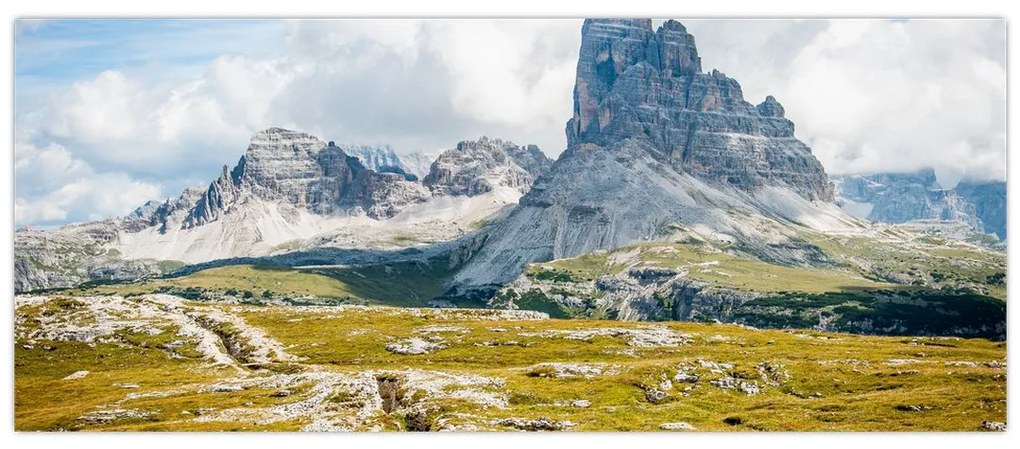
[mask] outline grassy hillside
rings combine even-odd
[[[219,299],[226,295],[253,301],[284,300],[302,302],[339,300],[344,303],[404,306],[423,306],[430,300],[442,294],[442,285],[449,273],[448,268],[441,262],[403,262],[390,264],[356,267],[316,268],[294,268],[235,265],[213,268],[176,278],[153,279],[135,283],[87,286],[71,291],[76,294],[92,293],[107,294],[137,294],[163,292],[180,294],[191,299]]]
[[[1003,339],[1005,335],[1005,255],[967,245],[923,237],[911,241],[902,236],[845,237],[811,235],[812,240],[828,260],[828,267],[798,267],[773,264],[728,253],[724,247],[707,243],[650,242],[527,266],[523,278],[503,289],[493,301],[493,305],[544,311],[555,317],[579,317],[738,322],[759,327],[782,328],[805,328],[890,335],[956,335]]]
[[[545,270],[560,272],[576,280],[593,280],[600,276],[620,274],[625,270],[634,266],[679,269],[687,270],[688,278],[719,286],[749,291],[768,292],[793,291],[812,293],[834,292],[854,288],[881,288],[892,284],[865,279],[859,272],[848,269],[825,269],[783,266],[750,259],[726,253],[707,245],[694,245],[678,243],[646,243],[626,247],[608,252],[597,252],[577,257],[530,265],[525,275],[541,279]]]
[[[346,307],[267,307],[172,301],[161,296],[19,299],[15,373],[15,427],[20,430],[295,430],[331,425],[352,430],[515,430],[523,428],[553,430],[657,430],[670,423],[705,431],[906,430],[982,431],[985,422],[1005,422],[1005,344],[980,339],[879,337],[794,330],[757,330],[731,325],[684,323],[643,323],[579,320],[527,320],[499,311]],[[237,364],[215,365],[202,355],[211,349],[195,345],[202,332],[181,335],[179,326],[188,326],[187,316],[204,325]],[[131,317],[135,327],[103,330],[106,323]],[[429,348],[422,354],[399,353],[415,340]],[[71,333],[96,336],[93,342],[59,341]],[[279,347],[276,353],[258,348]]]
[[[805,242],[815,245],[829,261],[826,267],[796,267],[769,263],[733,254],[723,244],[650,242],[527,266],[522,280],[505,289],[488,304],[541,311],[559,319],[570,317],[739,322],[759,327],[805,328],[893,335],[953,335],[1004,338],[1005,332],[1005,260],[1003,254],[929,237],[879,234],[871,237],[804,234]],[[282,268],[242,265],[213,268],[176,278],[156,279],[131,284],[84,286],[73,293],[116,294],[171,293],[195,300],[233,300],[248,304],[341,304],[425,306],[438,299],[449,305],[476,307],[487,305],[484,297],[443,297],[445,284],[452,274],[451,263],[443,257],[427,261],[341,267]],[[609,294],[603,283],[608,278],[654,287],[654,293]],[[698,284],[696,297],[666,280],[678,274],[684,281]],[[665,279],[641,279],[644,274],[630,274],[633,269],[666,269]]]

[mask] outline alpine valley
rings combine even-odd
[[[969,180],[945,190],[930,171],[829,176],[773,96],[749,103],[736,80],[703,68],[693,36],[674,19],[654,29],[650,19],[589,19],[584,22],[565,149],[554,161],[536,146],[486,136],[460,142],[436,155],[400,153],[390,147],[335,143],[300,131],[276,128],[255,132],[241,158],[206,186],[189,187],[176,198],[146,202],[128,216],[46,230],[19,229],[14,234],[16,428],[29,430],[1004,430],[1005,413],[1006,263],[1005,183]]]

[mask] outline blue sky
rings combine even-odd
[[[569,118],[581,20],[577,19],[477,20],[312,20],[78,19],[16,22],[15,43],[15,218],[17,225],[50,226],[123,215],[147,200],[177,196],[184,187],[208,184],[224,165],[233,165],[244,152],[250,134],[273,125],[298,129],[338,142],[393,145],[398,151],[439,151],[482,134],[537,145],[554,158],[565,148],[564,123]],[[715,68],[740,81],[746,99],[755,104],[770,94],[777,97],[797,126],[797,136],[811,146],[829,173],[904,171],[933,166],[950,187],[960,178],[1005,179],[1005,22],[995,20],[681,20],[696,38],[705,71]]]
[[[172,19],[66,19],[68,20],[19,21],[15,41],[15,75],[18,80],[32,79],[48,83],[59,83],[92,76],[109,69],[132,71],[154,65],[169,70],[177,76],[200,70],[203,65],[224,54],[239,54],[251,56],[270,56],[280,51],[285,24],[278,20],[234,19],[230,20]]]

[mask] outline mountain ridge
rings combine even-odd
[[[486,146],[475,148],[475,158],[491,160],[489,164],[475,167],[475,174],[491,181],[486,188],[449,194],[447,181],[435,175],[429,185],[399,173],[374,171],[336,145],[306,133],[279,128],[269,128],[254,134],[245,153],[233,167],[224,166],[219,176],[205,188],[187,188],[178,198],[146,202],[127,216],[44,231],[16,231],[16,291],[72,286],[88,280],[125,280],[162,273],[163,261],[174,261],[173,266],[240,257],[258,257],[311,247],[390,249],[452,240],[478,231],[475,224],[491,220],[513,204],[551,162],[535,147],[484,137],[474,141],[461,141],[458,148],[478,142],[499,142],[502,147]],[[517,178],[501,177],[488,171],[517,173]],[[443,153],[459,152],[456,147]]]
[[[834,176],[838,201],[841,207],[853,215],[873,221],[896,224],[911,223],[917,224],[922,221],[949,222],[958,222],[978,233],[995,234],[999,240],[1006,240],[1005,202],[1006,198],[1005,183],[998,181],[962,181],[953,189],[946,189],[939,183],[934,169],[928,168],[910,172],[898,172]]]

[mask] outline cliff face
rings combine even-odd
[[[147,202],[126,217],[44,231],[19,230],[15,235],[15,274],[17,291],[72,286],[91,280],[129,280],[160,273],[184,263],[198,263],[239,256],[253,257],[318,246],[367,249],[392,248],[400,241],[409,245],[453,239],[473,231],[458,224],[484,222],[516,201],[552,163],[537,148],[486,138],[462,143],[447,152],[443,163],[434,166],[427,185],[390,163],[400,163],[399,156],[378,148],[349,146],[360,153],[356,158],[342,148],[302,132],[271,128],[254,134],[244,155],[233,168],[224,166],[220,175],[206,187],[188,188],[179,198]],[[362,156],[374,166],[364,165]]]
[[[516,277],[527,263],[570,257],[597,250],[610,249],[640,241],[664,238],[679,229],[734,243],[735,248],[759,258],[789,264],[815,264],[818,255],[801,245],[786,224],[795,223],[824,227],[853,226],[853,221],[832,204],[833,190],[820,163],[793,134],[793,124],[785,118],[782,106],[771,96],[758,106],[745,102],[737,82],[719,73],[703,74],[694,39],[679,22],[669,21],[654,32],[648,19],[602,19],[585,21],[574,89],[574,111],[566,126],[568,148],[545,175],[539,178],[511,215],[495,226],[488,240],[452,282],[467,289],[482,285],[504,283]]]
[[[246,153],[231,171],[225,165],[221,176],[210,185],[208,190],[198,201],[185,223],[186,227],[199,226],[220,218],[244,193],[268,201],[282,201],[322,215],[342,211],[362,212],[373,218],[390,217],[407,205],[425,201],[429,195],[422,186],[397,173],[379,173],[365,167],[358,158],[350,156],[332,143],[328,144],[308,134],[276,128],[271,128],[254,135]]]
[[[567,125],[568,148],[585,142],[611,148],[626,139],[642,139],[648,142],[654,156],[682,173],[689,173],[707,182],[728,185],[750,191],[766,186],[784,186],[811,200],[833,201],[832,188],[821,165],[807,146],[795,138],[793,123],[784,117],[785,111],[776,99],[770,96],[756,106],[744,100],[740,86],[736,81],[715,70],[703,74],[694,38],[679,22],[669,20],[654,33],[648,19],[607,19],[585,21],[574,93],[574,113]]]

